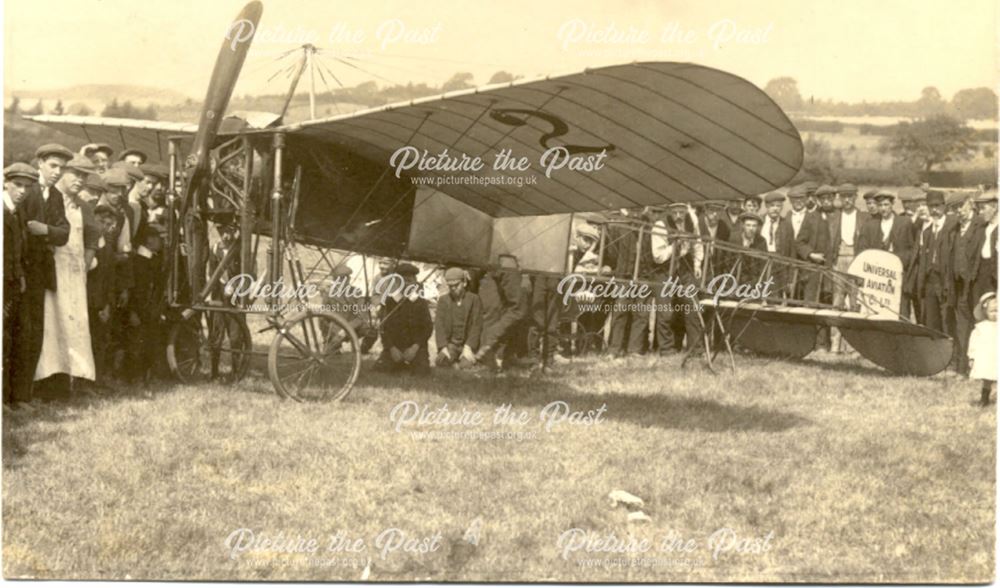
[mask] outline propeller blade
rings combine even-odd
[[[188,161],[198,171],[207,164],[208,153],[212,146],[254,36],[264,7],[260,1],[254,0],[246,5],[229,27],[216,61],[199,120],[199,125]]]

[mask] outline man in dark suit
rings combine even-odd
[[[875,197],[878,204],[879,216],[866,224],[862,230],[858,250],[877,249],[888,251],[899,257],[904,268],[908,267],[913,254],[913,239],[912,226],[908,218],[895,214],[893,209],[895,194],[881,190]]]
[[[929,218],[923,231],[916,263],[917,267],[917,285],[916,292],[921,301],[922,312],[921,323],[929,327],[944,332],[949,322],[948,313],[954,301],[952,266],[951,260],[958,220],[953,216],[946,215],[944,192],[932,190],[927,193],[927,203]]]
[[[902,315],[910,319],[912,307],[912,317],[918,321],[922,321],[923,315],[918,283],[919,279],[918,254],[921,244],[921,237],[926,226],[929,221],[926,203],[926,194],[922,188],[916,187],[905,187],[899,191],[898,197],[903,207],[901,215],[908,218],[911,223],[911,231],[913,246],[913,253],[908,264],[904,264],[904,281],[902,297]]]
[[[38,180],[38,172],[26,163],[15,163],[4,170],[3,246],[4,250],[3,291],[3,372],[2,376],[3,388],[3,400],[5,404],[13,400],[13,375],[16,369],[13,352],[20,339],[18,322],[22,298],[26,288],[24,251],[27,239],[27,230],[20,207],[25,197]]]
[[[68,242],[70,227],[65,215],[63,196],[55,186],[62,173],[64,165],[73,158],[73,153],[62,145],[46,144],[36,150],[39,169],[39,185],[27,193],[20,207],[28,234],[24,255],[26,287],[21,305],[15,376],[13,386],[13,400],[18,401],[30,400],[35,370],[41,351],[44,328],[44,302],[46,290],[56,290],[57,284],[52,248],[64,245]]]
[[[976,301],[973,297],[973,284],[975,279],[979,252],[976,247],[980,240],[984,224],[977,215],[975,205],[971,198],[965,200],[958,209],[958,220],[955,232],[950,260],[952,271],[955,320],[953,333],[956,343],[957,371],[964,376],[968,371],[968,363],[967,348],[973,325],[973,310]]]
[[[976,276],[973,289],[973,300],[978,301],[985,293],[997,290],[997,237],[998,233],[997,200],[997,192],[995,188],[975,199],[978,206],[983,224],[982,231],[976,244],[977,252]]]
[[[798,260],[821,266],[825,263],[827,252],[829,236],[826,223],[817,213],[806,211],[806,204],[808,193],[804,187],[800,185],[790,190],[788,194],[792,209],[787,218],[790,222],[794,238],[794,257]],[[805,276],[800,275],[799,282],[796,286],[796,298],[816,303],[819,299],[819,289],[820,275],[816,272],[807,272]]]
[[[836,188],[841,204],[840,210],[830,214],[831,241],[829,249],[833,269],[846,273],[855,256],[863,227],[870,221],[869,213],[856,209],[857,189],[853,184],[842,184]],[[834,283],[832,303],[837,308],[851,308],[855,302],[847,300],[847,287],[839,281]],[[845,350],[839,330],[834,327],[831,331],[831,352],[838,353]]]

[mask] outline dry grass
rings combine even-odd
[[[5,412],[3,465],[4,573],[7,577],[213,579],[359,579],[369,558],[371,580],[933,582],[990,582],[994,563],[995,410],[976,407],[977,386],[964,380],[895,378],[857,362],[835,363],[829,358],[794,363],[738,357],[738,373],[713,376],[696,367],[681,371],[677,358],[579,362],[545,375],[513,374],[499,377],[450,371],[403,381],[366,370],[352,395],[339,405],[301,405],[279,400],[259,374],[237,387],[166,387]],[[506,403],[532,417],[522,440],[419,439],[394,431],[388,414],[406,399],[429,407],[482,412],[488,422],[474,431],[505,430],[489,422],[495,408]],[[314,559],[271,552],[230,557],[224,540],[239,527],[269,534],[324,538]],[[575,552],[562,559],[558,537],[574,527],[603,536],[653,540],[655,545],[631,566],[619,567],[620,554]],[[540,409],[552,401],[565,401],[574,411],[607,408],[602,421],[590,427],[564,424],[548,432],[536,422]],[[712,555],[707,537],[725,526],[746,538],[774,534],[765,553]],[[382,558],[375,539],[388,528],[399,528],[410,537],[440,537],[428,554],[393,552]],[[642,497],[651,522],[628,524],[624,508],[610,508],[606,495],[621,488]],[[367,546],[361,554],[327,553],[327,538],[339,531]],[[688,555],[657,552],[663,536],[670,533],[696,543]],[[462,540],[474,520],[481,520],[478,545]],[[467,431],[463,426],[426,426],[419,431]]]

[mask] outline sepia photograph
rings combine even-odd
[[[2,573],[5,580],[536,583],[990,584],[996,579],[998,164],[998,6],[992,0],[661,0],[538,2],[227,0],[138,3],[121,0],[9,0],[3,7]]]

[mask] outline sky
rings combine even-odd
[[[382,85],[412,81],[439,85],[457,71],[469,71],[479,85],[500,69],[527,77],[573,72],[589,67],[644,60],[694,62],[729,71],[762,86],[779,75],[797,78],[802,96],[853,102],[916,99],[924,86],[936,86],[946,99],[962,88],[998,85],[996,0],[669,0],[461,2],[457,0],[386,1],[300,0],[264,0],[264,15],[236,93],[281,93],[289,86],[283,70],[294,62],[295,54],[282,55],[309,41],[321,48],[317,90],[355,84],[370,80]],[[132,0],[9,0],[4,3],[4,94],[85,84],[132,84],[169,88],[199,99],[204,93],[214,60],[229,26],[244,3],[240,0],[177,0],[143,3]]]

